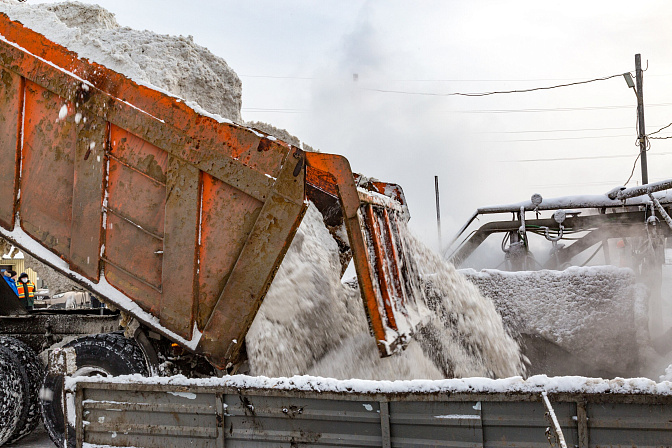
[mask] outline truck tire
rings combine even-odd
[[[24,389],[25,379],[25,375],[22,371],[17,357],[9,350],[4,347],[0,346],[0,445],[2,445],[14,434],[22,411],[25,392]]]
[[[64,346],[74,348],[76,370],[72,377],[81,376],[114,376],[132,374],[147,375],[147,365],[140,348],[134,340],[126,338],[120,333],[111,333],[84,337],[72,341]],[[65,420],[62,407],[63,377],[47,371],[44,382],[41,401],[44,424],[51,439],[58,446],[64,446]],[[73,427],[69,424],[68,433],[68,446],[75,446],[75,432]],[[74,415],[74,408],[68,411]]]
[[[21,370],[24,381],[24,392],[22,409],[14,431],[7,441],[7,443],[13,443],[21,439],[31,433],[37,426],[41,418],[39,395],[44,373],[41,365],[35,352],[24,343],[14,338],[6,336],[0,336],[0,345],[13,353],[17,359]]]

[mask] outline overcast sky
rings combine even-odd
[[[556,85],[634,71],[634,54],[641,53],[644,67],[644,95],[647,133],[672,122],[672,6],[669,1],[575,1],[553,2],[527,1],[254,1],[101,0],[97,3],[114,13],[121,25],[168,34],[192,35],[195,41],[225,59],[243,81],[243,119],[267,122],[287,130],[320,151],[346,155],[355,171],[403,186],[410,206],[412,226],[428,244],[436,245],[434,175],[440,176],[444,242],[455,232],[477,207],[526,200],[535,192],[547,196],[602,193],[627,181],[636,157],[636,96],[621,77],[584,85],[538,92],[477,97],[443,96],[447,93],[495,91]],[[672,178],[672,139],[653,140],[649,156],[649,181]],[[641,181],[639,164],[629,186]]]

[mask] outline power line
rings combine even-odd
[[[524,113],[547,112],[558,112],[575,111],[598,110],[625,109],[631,109],[633,105],[614,105],[610,106],[592,106],[578,107],[556,108],[513,109],[488,109],[466,110],[444,111],[450,113],[466,113],[470,114],[487,113]],[[280,107],[276,108],[251,107],[249,108],[242,108],[243,111],[254,112],[272,112],[285,113],[289,112],[298,113],[306,113],[311,111],[308,109],[284,108]],[[649,107],[659,107],[672,106],[672,103],[653,103],[646,106]],[[620,128],[612,128],[615,129],[622,129]]]
[[[572,111],[595,110],[627,109],[631,109],[633,105],[613,105],[611,106],[593,106],[577,107],[555,108],[542,108],[520,109],[485,109],[467,110],[447,111],[447,112],[470,113],[517,113],[540,112],[559,112]],[[647,104],[647,107],[653,107],[672,106],[672,103],[655,103],[651,104]]]
[[[540,78],[518,79],[476,79],[446,78],[424,79],[378,79],[375,81],[384,82],[524,82],[547,81],[573,81],[586,79],[579,77],[574,77],[570,78]],[[323,77],[297,76],[291,76],[287,75],[283,76],[275,75],[261,75],[239,74],[239,77],[247,78],[268,79],[284,79],[309,80],[328,79]],[[667,74],[650,74],[647,76],[660,77],[672,76],[672,72]]]
[[[309,77],[287,76],[262,75],[239,75],[240,77],[255,78],[276,79],[286,79],[307,80],[313,80],[317,78]]]
[[[494,142],[500,143],[519,142],[528,142],[549,141],[572,140],[594,139],[609,138],[632,137],[632,134],[620,134],[618,135],[608,135],[594,136],[572,137],[546,138],[534,139],[525,139],[503,140],[490,140],[485,142],[489,143]]]
[[[479,134],[513,134],[536,133],[543,133],[566,132],[576,132],[591,131],[614,130],[631,129],[631,127],[608,127],[606,128],[594,128],[572,129],[566,129],[544,130],[534,130],[512,131],[489,131],[479,132]]]
[[[487,96],[499,94],[526,93],[529,92],[554,89],[559,88],[573,86],[601,81],[603,81],[622,76],[622,73],[581,81],[550,86],[538,87],[526,89],[480,92],[465,93],[461,92],[442,93],[420,92],[413,92],[397,90],[390,90],[361,87],[362,90],[374,91],[384,93],[392,93],[409,95],[432,96],[454,96],[477,97]]]
[[[662,127],[656,131],[655,131],[646,135],[648,136],[646,137],[650,137],[650,136],[658,133],[665,129],[670,127],[671,125],[672,127],[672,123],[670,123],[665,126]],[[652,138],[656,139],[661,137],[652,137]]]
[[[586,160],[599,159],[624,158],[628,158],[632,156],[632,154],[625,154],[621,155],[594,156],[570,157],[556,158],[530,159],[506,160],[502,160],[499,162],[509,163],[513,163],[540,162],[544,162],[567,161]]]
[[[619,155],[588,156],[572,157],[549,158],[535,159],[525,159],[507,160],[503,160],[497,161],[504,163],[516,163],[539,162],[545,162],[568,161],[600,159],[626,158],[630,158],[633,154],[621,154]],[[652,155],[658,156],[661,155],[672,155],[672,152],[661,152],[659,153],[653,153]]]

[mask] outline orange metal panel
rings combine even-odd
[[[373,282],[375,278],[373,268],[369,262],[368,249],[360,222],[360,202],[353,175],[348,162],[344,157],[320,153],[306,153],[306,170],[310,175],[311,182],[317,182],[321,189],[335,189],[341,202],[349,241],[353,255],[353,261],[357,274],[360,291],[371,328],[381,355],[389,355],[385,344],[386,334],[383,318],[380,313],[377,291],[378,285]]]
[[[49,91],[31,82],[26,82],[23,157],[22,163],[20,209],[21,223],[24,230],[54,252],[62,256],[69,256],[71,231],[75,148],[77,134],[72,105]],[[65,119],[59,119],[59,113],[68,109]]]
[[[196,285],[198,231],[200,203],[200,177],[198,169],[173,157],[170,163],[167,175],[167,196],[165,208],[165,231],[163,244],[162,291],[160,313],[159,317],[161,324],[187,339],[191,339],[195,314],[197,290]]]
[[[163,242],[147,233],[138,230],[136,226],[123,219],[108,212],[106,219],[106,242],[104,258],[115,266],[122,269],[133,277],[128,283],[137,286],[141,284],[149,285],[159,292],[161,288],[162,256]],[[155,303],[144,304],[147,308],[158,309],[159,301]],[[106,276],[109,282],[123,290],[128,289],[116,284],[109,278],[106,267]]]
[[[169,156],[167,152],[149,143],[137,136],[115,125],[111,125],[110,130],[110,140],[109,153],[120,161],[147,175],[160,182],[165,184]]]
[[[263,203],[219,180],[204,173],[203,180],[199,265],[199,290],[198,323],[199,330],[204,328],[238,258],[248,235],[251,231],[262,207]]]
[[[166,194],[166,187],[149,177],[113,159],[109,163],[108,196],[108,208],[136,224],[141,228],[163,238]]]
[[[384,208],[382,211],[383,215],[383,224],[386,235],[385,242],[386,252],[389,254],[388,259],[390,271],[390,276],[393,288],[395,301],[397,308],[403,309],[406,304],[406,292],[402,283],[404,278],[403,274],[399,266],[401,262],[396,240],[399,237],[398,230],[393,230],[388,210]]]
[[[209,354],[210,361],[220,368],[225,368],[229,362],[236,362],[246,334],[281,261],[289,246],[305,211],[305,164],[304,153],[297,149],[286,160],[268,199],[264,204],[260,213],[209,320],[204,329],[198,348],[203,353]]]
[[[155,316],[159,314],[160,294],[156,289],[149,285],[139,281],[138,279],[121,268],[106,262],[105,265],[105,277],[108,282],[129,297],[144,310]]]
[[[11,230],[14,226],[15,203],[18,186],[18,163],[23,103],[23,82],[20,76],[0,68],[0,110],[6,111],[0,117],[0,158],[3,162],[0,166],[0,225]]]
[[[72,226],[72,233],[73,237],[71,241],[69,265],[72,270],[79,273],[92,280],[97,281],[99,277],[100,267],[100,250],[103,230],[102,225],[102,204],[104,192],[103,185],[106,158],[104,150],[108,133],[105,121],[99,117],[88,116],[86,122],[80,120],[80,126],[75,154],[74,171]]]
[[[388,326],[394,330],[398,329],[395,319],[390,291],[390,286],[388,282],[388,258],[384,251],[383,244],[380,240],[385,238],[381,233],[381,228],[378,222],[378,218],[373,209],[371,204],[364,205],[366,222],[369,230],[369,235],[374,252],[373,254],[375,259],[378,284],[384,308],[386,312],[385,318]]]

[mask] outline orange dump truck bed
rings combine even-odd
[[[404,196],[398,187],[368,181],[369,193],[357,188],[347,160],[339,156],[306,152],[251,129],[198,114],[180,100],[136,83],[118,73],[84,59],[0,14],[0,205],[0,232],[21,248],[63,272],[150,327],[190,349],[203,354],[219,368],[236,361],[246,333],[303,216],[308,199],[314,202],[332,226],[345,225],[373,332],[383,356],[406,344],[411,332],[398,321],[405,318],[404,303],[412,298],[404,287],[399,242],[395,235]]]

